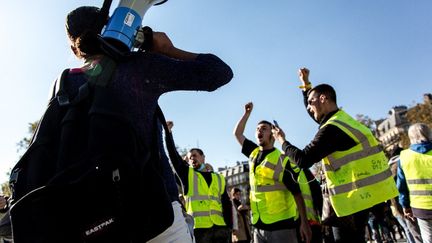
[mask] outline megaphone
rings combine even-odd
[[[108,22],[102,34],[103,38],[116,46],[121,51],[129,51],[134,49],[132,48],[140,48],[144,41],[141,27],[144,15],[150,7],[164,3],[168,0],[121,0]],[[139,35],[141,30],[141,37],[136,38]]]

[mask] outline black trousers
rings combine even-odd
[[[332,228],[334,239],[336,243],[347,243],[345,242],[354,243],[365,243],[365,228],[367,223],[369,210],[367,209],[348,216],[338,218],[338,226],[333,226]]]
[[[231,241],[231,231],[232,230],[227,227],[223,227],[213,226],[215,227],[207,228],[195,228],[194,230],[194,234],[196,242],[197,243],[230,243]]]

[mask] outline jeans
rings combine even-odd
[[[417,221],[414,222],[409,219],[407,219],[402,216],[395,216],[395,217],[404,230],[405,234],[407,238],[407,242],[410,243],[422,243],[422,240],[419,228],[417,224]]]

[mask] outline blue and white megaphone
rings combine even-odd
[[[140,48],[144,41],[141,27],[144,15],[150,7],[164,3],[168,0],[121,0],[108,22],[103,32],[102,37],[108,41],[115,42],[115,46],[122,51],[129,51],[135,48]]]

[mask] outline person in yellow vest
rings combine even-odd
[[[230,243],[232,230],[232,216],[233,216],[231,200],[226,190],[226,181],[223,175],[213,172],[211,166],[205,162],[205,156],[203,151],[198,148],[191,148],[187,154],[184,160],[176,151],[168,150],[173,165],[180,179],[183,189],[186,212],[194,217],[194,234],[196,243]],[[167,121],[169,132],[165,135],[171,138],[166,140],[167,146],[175,147],[172,137],[172,133],[173,121]]]
[[[298,71],[302,86],[305,104],[309,115],[321,126],[312,142],[303,149],[299,149],[285,139],[285,134],[280,127],[275,127],[272,131],[276,139],[281,143],[283,151],[301,168],[305,169],[322,160],[327,184],[327,189],[332,208],[338,217],[332,228],[334,237],[336,242],[365,242],[365,227],[368,215],[368,209],[375,205],[397,196],[398,192],[387,163],[387,159],[378,142],[370,130],[337,106],[336,93],[332,86],[324,83],[312,88],[309,79],[309,69],[303,68]]]
[[[291,167],[288,157],[283,155],[279,150],[274,147],[274,139],[271,132],[272,123],[266,121],[262,121],[258,123],[255,134],[257,144],[247,139],[244,135],[245,126],[253,108],[252,102],[245,104],[245,112],[235,127],[234,134],[237,140],[242,147],[242,153],[249,157],[250,185],[251,189],[250,194],[250,201],[252,214],[253,234],[253,243],[272,243],[287,242],[294,243],[298,242],[297,229],[300,222],[299,230],[302,241],[310,242],[311,232],[306,216],[305,205],[297,180],[298,175]]]
[[[399,191],[399,201],[402,206],[405,217],[415,222],[416,218],[420,229],[421,237],[424,243],[432,243],[432,133],[430,128],[424,123],[417,123],[410,126],[408,130],[408,134],[411,144],[409,149],[401,151],[399,159],[399,164],[397,174],[397,183]]]

